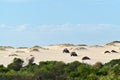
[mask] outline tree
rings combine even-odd
[[[31,57],[33,58],[29,59],[28,65],[34,65],[34,62],[33,64],[35,57]]]
[[[100,62],[96,62],[93,66],[97,68],[102,68],[103,66],[104,65]]]
[[[23,64],[24,61],[19,58],[14,58],[13,63],[9,64],[8,67],[10,69],[14,69],[12,70],[18,71],[22,68]]]

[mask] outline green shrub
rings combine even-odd
[[[23,64],[24,61],[19,58],[14,58],[13,63],[9,64],[8,67],[10,69],[14,69],[12,70],[18,71],[22,68]]]
[[[34,65],[34,62],[33,64],[35,57],[31,57],[33,58],[29,59],[28,65]]]
[[[97,68],[102,68],[103,66],[104,65],[100,62],[96,62],[93,66]]]

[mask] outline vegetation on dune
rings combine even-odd
[[[78,44],[78,46],[88,46],[85,44]]]
[[[90,65],[78,62],[79,61],[75,61],[71,63],[66,64],[63,62],[51,61],[41,62],[40,61],[38,65],[34,63],[34,57],[32,57],[29,61],[28,65],[27,65],[23,67],[23,63],[24,61],[18,58],[15,58],[11,64],[9,64],[7,68],[2,65],[0,65],[0,80],[120,80],[120,59],[113,60],[108,63],[104,64],[100,63],[102,62],[97,62],[96,64],[92,65]]]
[[[113,43],[120,43],[120,41],[112,41],[114,42],[110,42]]]
[[[31,48],[43,48],[41,46],[37,45],[36,45]]]
[[[16,49],[28,49],[28,47],[19,47]]]
[[[14,49],[14,47],[10,46],[0,46],[0,48],[9,48]]]
[[[68,44],[70,43],[66,44],[59,44],[57,45],[65,47],[76,46],[73,44]]]
[[[115,46],[116,43],[120,43],[120,41],[115,41],[108,43],[105,45],[110,45]]]
[[[6,51],[6,49],[14,49],[14,47],[10,46],[0,46],[0,51]]]

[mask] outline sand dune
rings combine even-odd
[[[100,46],[99,45],[91,46],[86,46],[70,45],[55,45],[43,47],[35,46],[31,48],[7,48],[9,47],[2,49],[4,48],[0,49],[0,64],[4,64],[2,65],[6,66],[10,63],[12,62],[12,61],[15,57],[23,59],[25,61],[24,65],[25,65],[29,62],[28,61],[31,57],[35,57],[35,63],[37,63],[37,64],[41,61],[62,61],[66,63],[72,62],[77,60],[78,61],[90,64],[95,64],[96,62],[100,62],[104,63],[108,62],[113,59],[119,59],[120,57],[120,43],[118,42],[111,42],[111,43]],[[71,52],[76,52],[78,56],[74,57],[76,56],[70,56],[70,53],[63,53],[63,49],[64,49],[66,48]],[[85,56],[86,56],[90,58],[90,60],[83,60],[81,59]],[[107,54],[103,53],[106,51],[109,51],[112,53],[105,53]],[[116,52],[118,53],[111,52],[112,50],[118,51]]]

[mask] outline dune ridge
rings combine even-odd
[[[25,47],[14,48],[10,46],[1,46],[0,49],[0,64],[4,64],[2,65],[6,66],[10,63],[11,63],[14,58],[19,58],[23,59],[25,63],[24,64],[25,66],[28,62],[28,61],[31,57],[35,57],[35,61],[34,62],[38,64],[41,61],[62,61],[66,63],[69,63],[74,61],[78,61],[89,64],[95,64],[96,62],[100,62],[104,63],[108,62],[113,59],[119,59],[120,57],[120,41],[114,41],[109,43],[108,43],[104,45],[97,45],[93,46],[83,45],[65,44],[52,45],[43,47],[39,46],[34,46],[30,48],[25,48],[27,47],[23,48]],[[70,52],[70,53],[63,53],[63,51],[66,47]],[[76,52],[77,54],[77,56],[72,56],[69,54],[72,52]],[[87,59],[83,60],[83,57],[87,57],[90,59]],[[115,51],[117,52],[114,52]]]

